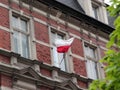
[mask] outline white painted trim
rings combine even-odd
[[[31,19],[31,16],[30,15],[26,15],[23,10],[18,10],[20,11],[13,9],[11,9],[11,12],[15,14],[22,15],[20,16],[24,17],[29,20]]]
[[[106,51],[108,50],[106,47],[100,46],[100,49],[102,49]]]
[[[24,6],[25,8],[30,9],[29,5],[26,4],[26,3],[22,3],[22,6]],[[20,3],[18,2],[18,4]],[[14,0],[17,1],[17,0]],[[19,1],[19,0],[18,1]]]
[[[101,37],[99,37],[100,40],[106,43],[110,42],[109,41]]]
[[[68,34],[65,30],[65,29],[62,28],[58,29],[56,25],[56,27],[51,25],[50,28],[51,29],[55,29],[57,31],[62,33],[66,35],[66,39]]]
[[[3,50],[10,53],[11,51],[0,47],[0,50]]]
[[[43,42],[39,40],[35,40],[35,42],[48,47],[51,47],[51,45],[47,43]]]
[[[48,24],[44,21],[43,21],[40,19],[33,17],[34,20],[44,25],[46,25]]]
[[[19,4],[19,0],[12,0],[12,2],[14,2],[18,4]]]
[[[10,26],[10,30],[11,34],[10,34],[11,46],[11,51],[13,51],[13,41],[12,37],[13,39],[13,34],[12,23],[11,24],[12,20],[12,9],[10,9],[9,12],[9,20],[10,24],[9,22]]]
[[[76,35],[77,34],[69,33],[69,35],[80,40],[82,40],[82,38],[81,37]]]
[[[11,64],[7,64],[0,62],[0,65],[3,66],[10,68],[20,69],[18,68],[20,67],[12,66]]]
[[[2,3],[0,3],[0,7],[2,7],[8,9],[9,9],[9,6],[6,5]]]
[[[33,6],[33,11],[37,12],[38,13],[47,17],[47,13],[41,10],[34,7]]]
[[[72,56],[81,60],[85,60],[85,58],[76,54],[72,54],[74,53],[70,54]]]
[[[35,39],[35,31],[34,27],[35,29],[34,24],[34,20],[31,16],[30,23],[30,27],[31,25],[30,30],[30,39],[31,45],[30,46],[31,50],[30,48],[31,52],[30,51],[31,54],[31,58],[34,59],[32,60],[37,59],[36,44],[34,41]]]
[[[3,31],[11,32],[10,29],[0,25],[0,29],[5,30]]]

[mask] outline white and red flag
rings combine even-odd
[[[63,53],[67,52],[71,45],[74,39],[73,37],[67,40],[57,39],[55,39],[55,45],[57,48],[57,52],[59,53]]]

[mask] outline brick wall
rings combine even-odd
[[[87,76],[86,70],[85,61],[81,60],[77,58],[73,58],[74,68],[75,73],[77,73],[79,75]]]
[[[34,22],[35,26],[35,38],[40,41],[47,43],[49,43],[49,36],[48,27],[45,25],[41,24],[37,22]]]
[[[45,76],[53,78],[52,77],[52,72],[49,70],[42,68],[40,68],[40,70],[41,74]]]
[[[73,41],[71,49],[72,53],[73,53],[83,57],[84,55],[83,50],[83,46],[81,40],[77,39],[74,39],[74,43]]]
[[[1,77],[1,86],[7,87],[11,88],[12,86],[12,78],[9,76],[2,74],[0,75]]]
[[[7,50],[11,50],[11,44],[10,41],[11,43],[10,37],[10,33],[6,31],[2,30],[0,30],[0,48],[7,49]]]
[[[40,42],[44,43],[48,45],[50,44],[49,38],[49,33],[47,25],[44,25],[38,22],[34,21],[33,21],[34,26],[35,38],[37,40]],[[43,61],[44,63],[51,64],[51,51],[50,53],[51,48],[45,45],[36,42],[35,44],[36,48],[37,58],[39,61]],[[79,37],[83,37],[84,39],[85,40],[90,41],[88,40],[92,40],[93,43],[96,44],[98,43],[100,46],[105,47],[105,42],[102,41],[96,42],[96,39],[94,38],[89,38],[89,36],[85,34],[81,35],[81,33],[77,30],[74,29],[70,27],[65,28],[66,26],[62,24],[59,24],[60,27],[66,32],[66,31],[75,35]],[[11,46],[10,33],[7,31],[0,29],[0,48],[7,49],[7,50],[11,50]],[[79,75],[87,76],[85,62],[84,60],[80,60],[79,58],[73,57],[74,72]],[[32,13],[27,9],[23,7],[21,9],[16,3],[12,3],[11,6],[14,10],[19,10],[17,11],[23,10],[25,15],[32,16],[36,18],[46,22],[48,21],[46,17],[36,12],[32,12]],[[10,28],[9,15],[9,10],[2,7],[0,7],[0,26],[4,27],[9,29]],[[72,53],[84,58],[83,47],[83,42],[79,39],[75,38],[75,39],[72,45],[71,50]],[[11,82],[11,77],[5,75],[1,75],[1,85],[9,87],[11,87],[12,81]],[[0,62],[9,63],[10,63],[10,58],[0,55]],[[46,76],[51,77],[52,77],[51,73],[52,72],[44,69],[41,69],[41,73]],[[56,27],[58,25],[55,20],[50,19],[49,21],[51,25]],[[85,88],[83,87],[87,87],[87,86],[84,82],[78,81],[79,86]],[[8,0],[0,0],[0,3],[2,3],[6,5],[8,5]],[[103,57],[104,55],[104,53],[103,49],[100,49],[101,56]],[[41,90],[50,90],[50,89],[45,87],[41,87]]]
[[[88,83],[78,80],[77,79],[78,85],[82,88],[87,88],[88,87]]]
[[[50,48],[40,44],[36,43],[36,47],[37,57],[39,61],[42,61],[46,63],[51,64],[50,52]]]
[[[10,24],[9,26],[9,10],[8,10],[4,8],[0,7],[0,25],[5,27],[9,28]]]
[[[8,5],[8,0],[0,0],[1,3]]]

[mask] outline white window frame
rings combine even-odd
[[[24,58],[31,58],[31,54],[30,43],[30,18],[26,17],[23,15],[22,15],[12,12],[11,15],[11,20],[10,20],[12,24],[12,19],[13,17],[17,17],[19,22],[19,28],[16,28],[12,26],[12,25],[11,23],[12,34],[12,51],[16,53],[14,50],[14,46],[15,48],[14,44],[14,40],[13,39],[14,39],[13,34],[14,36],[14,31],[15,31],[22,35],[23,33],[26,37],[27,36],[28,41],[27,39],[28,43],[28,57],[26,57]],[[20,29],[20,23],[21,19],[26,21],[27,23],[27,32],[25,32],[21,30]],[[25,57],[23,56],[22,53],[22,44],[20,41],[21,47],[19,47],[19,50],[21,50],[17,53],[20,54],[21,56]],[[20,39],[21,41],[21,38]],[[19,52],[20,52],[21,53],[19,53]]]
[[[55,64],[53,52],[55,46],[54,45],[52,42],[51,37],[52,39],[52,32],[60,35],[63,36],[63,40],[64,39],[68,38],[66,37],[67,35],[67,33],[63,31],[59,30],[58,30],[55,28],[51,27],[50,30],[49,34],[50,32],[50,37],[51,49],[52,47],[51,51],[52,65],[57,67],[61,69],[63,71],[68,71],[69,70],[68,67],[68,62],[67,61],[68,55],[69,54],[65,53],[65,57],[64,62],[65,68],[63,68],[63,67],[56,64]],[[58,61],[58,64],[62,63],[61,62],[61,60],[63,64],[63,60],[62,59]],[[57,51],[56,50],[56,52],[57,52]]]
[[[99,78],[98,75],[98,65],[97,67],[98,63],[98,58],[97,47],[86,42],[85,41],[83,45],[84,49],[84,53],[86,62],[86,65],[87,77],[91,79],[98,79]],[[90,48],[94,49],[94,52],[95,58],[90,57],[89,54],[87,57],[85,49],[86,51],[85,46],[85,45],[89,47],[87,48]],[[89,52],[88,49],[87,52]],[[93,66],[94,64],[94,68]],[[89,49],[89,50],[90,50],[91,49]],[[92,68],[93,68],[93,69],[92,70]]]

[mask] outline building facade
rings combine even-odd
[[[94,80],[104,78],[104,74],[103,65],[99,61],[104,55],[104,51],[108,50],[105,47],[109,39],[109,34],[114,30],[108,25],[107,15],[105,7],[103,0],[0,0],[0,90],[87,90],[90,83]],[[71,47],[67,53],[58,53],[54,44],[55,39],[59,38],[65,40],[70,38],[74,36],[74,40]]]

